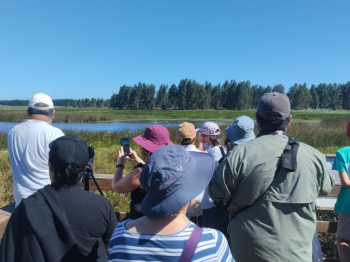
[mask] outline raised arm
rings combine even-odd
[[[142,169],[143,168],[136,168],[134,169],[125,176],[123,178],[123,167],[127,161],[129,159],[133,161],[138,164],[139,163],[144,164],[144,161],[138,157],[135,151],[133,151],[130,147],[130,155],[128,156],[124,156],[124,154],[123,148],[122,146],[118,154],[118,159],[117,161],[118,165],[124,165],[122,166],[118,166],[112,181],[112,190],[118,193],[127,193],[132,191],[141,186],[139,179]]]

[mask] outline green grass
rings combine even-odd
[[[102,122],[123,121],[168,120],[187,120],[191,121],[212,120],[221,120],[230,121],[241,115],[246,115],[254,118],[256,110],[254,109],[238,111],[236,110],[116,110],[104,108],[83,108],[79,109],[69,108],[56,108],[56,116],[54,120],[56,122]],[[350,111],[338,110],[327,110],[323,109],[311,110],[302,110],[292,111],[294,121],[318,122],[324,119],[339,117],[350,117]],[[22,122],[26,117],[26,107],[16,107],[12,110],[9,110],[9,106],[2,106],[0,109],[0,121],[13,122]]]
[[[325,119],[321,122],[317,124],[304,123],[300,122],[293,122],[288,130],[288,134],[299,139],[299,140],[316,148],[323,153],[335,153],[338,149],[348,145],[349,141],[345,135],[345,128],[349,118],[343,117]],[[102,132],[82,131],[64,130],[65,134],[74,134],[86,140],[88,144],[94,144],[96,153],[94,164],[94,172],[97,174],[114,174],[118,151],[120,147],[120,141],[122,137],[127,137],[132,138],[143,133],[143,130],[134,131],[126,130],[118,132]],[[6,144],[7,134],[0,132],[0,150],[2,150],[0,156],[0,206],[1,206],[13,201],[12,190],[12,182],[10,162]],[[110,192],[106,192],[116,211],[127,211],[129,206],[129,194],[121,195]],[[173,142],[177,143],[176,132],[176,128],[169,128],[170,133],[170,137]],[[230,124],[220,124],[221,130],[221,138],[223,142],[225,138],[225,129]],[[140,154],[140,149],[130,138],[130,146]],[[132,164],[128,163],[125,169],[125,173],[129,172],[132,168]]]
[[[350,119],[349,115],[345,112],[341,111],[311,111],[305,110],[298,112],[305,122],[292,122],[288,130],[288,134],[293,137],[297,137],[301,141],[315,147],[323,153],[335,153],[338,149],[348,145],[350,142],[345,135],[346,126]],[[118,151],[120,147],[120,138],[125,137],[132,138],[143,133],[143,130],[134,131],[126,130],[119,132],[102,132],[82,131],[64,130],[65,134],[75,134],[86,140],[88,144],[94,144],[96,148],[95,150],[94,171],[97,174],[114,174]],[[0,174],[0,207],[5,205],[13,201],[12,180],[10,163],[6,140],[8,134],[0,133]],[[105,191],[106,196],[110,201],[115,210],[123,212],[129,211],[130,194],[117,194],[111,191]],[[335,238],[335,234],[319,234],[321,245],[325,256],[331,257],[335,256],[336,248],[334,244]],[[184,111],[184,115],[188,116],[192,114],[202,116],[203,112],[209,115],[215,114],[225,118],[229,112],[231,119],[237,116],[236,113],[251,115],[255,113],[252,109],[247,111]],[[337,221],[337,214],[333,211],[317,211],[318,220],[329,221]],[[142,111],[115,111],[118,112],[128,112],[129,121],[133,117],[140,117]],[[172,142],[177,142],[176,135],[176,128],[169,128],[170,134]],[[225,139],[225,129],[230,124],[220,124],[221,130],[221,139]],[[130,146],[140,154],[140,149],[130,138]],[[133,167],[132,163],[127,163],[124,174],[130,171]],[[323,119],[320,123],[313,125],[306,121]],[[156,110],[151,112],[156,115],[164,112]],[[151,116],[146,114],[140,119],[144,119]],[[176,117],[169,112],[168,117]],[[69,112],[69,109],[61,112]],[[178,114],[180,111],[172,111]],[[91,111],[87,110],[88,115]],[[99,114],[105,114],[100,111]],[[111,112],[107,109],[106,112]],[[293,112],[294,116],[297,115]]]

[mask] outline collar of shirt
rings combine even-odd
[[[191,151],[201,151],[194,146],[194,145],[182,145],[186,150]]]
[[[261,132],[256,136],[259,137],[266,135],[284,135],[288,137],[287,131],[286,133],[284,130],[273,130],[267,129],[269,130],[265,130]]]

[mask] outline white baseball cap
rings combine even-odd
[[[53,109],[54,107],[52,99],[47,95],[42,93],[38,93],[34,95],[33,95],[31,99],[29,100],[28,107],[39,110],[44,110]],[[42,103],[48,105],[44,107],[38,106],[35,105],[39,103]]]

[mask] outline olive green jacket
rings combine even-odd
[[[312,147],[301,142],[297,157],[297,171],[288,173],[283,167],[274,178],[283,151],[288,141],[288,137],[284,135],[264,135],[248,143],[237,146],[219,166],[213,176],[208,188],[210,195],[214,201],[233,199],[228,211],[231,215],[241,208],[254,203],[254,204],[234,217],[230,222],[229,229],[231,250],[234,257],[238,262],[282,261],[287,262],[301,261],[310,262],[312,255],[312,240],[316,227],[315,200],[319,194],[328,195],[334,186],[334,180],[327,168],[324,155]],[[258,197],[258,201],[253,203]],[[259,198],[264,193],[263,197]]]

